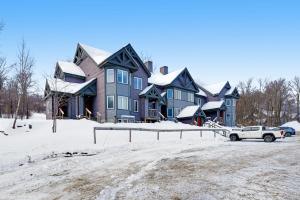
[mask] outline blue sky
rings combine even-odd
[[[35,73],[35,79],[43,86],[43,74],[52,72],[57,60],[73,59],[77,42],[81,42],[90,45],[112,52],[117,50],[128,43],[131,43],[138,53],[142,53],[152,59],[156,68],[163,65],[168,65],[170,71],[183,67],[187,67],[195,78],[204,82],[211,83],[228,80],[234,84],[252,77],[273,79],[281,77],[289,79],[296,75],[300,76],[300,1],[279,0],[215,0],[181,1],[99,1],[84,0],[62,1],[55,0],[43,1],[15,1],[11,0],[1,3],[0,19],[5,23],[5,28],[0,35],[0,54],[7,57],[9,63],[14,63],[18,46],[23,37],[36,60]]]

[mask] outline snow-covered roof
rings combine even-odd
[[[195,94],[198,95],[202,96],[207,97],[206,93],[200,88],[198,88],[199,90],[199,92]]]
[[[73,94],[77,93],[79,91],[86,86],[96,79],[96,78],[90,80],[83,83],[77,83],[67,82],[60,79],[54,78],[52,79],[47,79],[47,82],[49,86],[51,91],[58,92]]]
[[[224,87],[227,82],[219,82],[221,83],[217,83],[208,85],[201,85],[203,88],[209,92],[214,95],[219,94]]]
[[[79,76],[85,77],[85,75],[81,68],[72,62],[62,61],[58,61],[57,63],[61,70],[65,73],[73,74]]]
[[[96,63],[98,66],[101,63],[110,56],[113,54],[110,53],[105,51],[94,47],[79,43],[79,44],[86,52]]]
[[[231,87],[225,94],[226,95],[231,95],[236,88],[235,87]]]
[[[208,110],[221,108],[221,107],[224,103],[224,101],[222,100],[218,101],[211,101],[204,104],[201,109],[204,110]]]
[[[172,72],[165,75],[161,74],[160,72],[156,73],[152,73],[150,78],[148,80],[149,83],[161,86],[165,86],[170,84],[174,81],[173,80],[177,78],[178,76],[185,68],[183,68]]]
[[[192,106],[188,106],[181,110],[181,112],[175,117],[178,118],[185,118],[194,116],[197,111],[198,111],[200,107],[199,105],[196,105]]]
[[[154,85],[153,84],[148,86],[142,91],[141,91],[139,95],[143,95],[147,93]]]

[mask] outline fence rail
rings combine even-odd
[[[230,130],[222,128],[206,128],[188,129],[157,129],[143,128],[125,127],[94,127],[93,134],[94,132],[94,143],[95,145],[97,141],[96,137],[97,129],[98,131],[109,130],[118,130],[118,131],[122,130],[129,131],[129,142],[133,141],[132,140],[132,131],[139,131],[152,132],[156,132],[157,134],[157,140],[159,140],[161,131],[162,132],[179,132],[180,134],[180,138],[181,140],[183,136],[183,132],[198,132],[200,133],[200,137],[202,137],[202,132],[205,131],[210,131],[214,132],[214,137],[216,137],[216,134],[226,137],[229,136],[226,134],[230,133]]]

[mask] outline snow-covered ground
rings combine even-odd
[[[189,132],[183,133],[183,138],[179,140],[179,133],[161,133],[159,142],[156,138],[156,133],[133,131],[132,136],[132,143],[128,143],[128,131],[97,131],[97,145],[93,144],[93,126],[122,126],[160,128],[196,128],[192,126],[179,123],[167,122],[151,124],[100,124],[87,120],[58,120],[58,132],[54,134],[51,131],[51,121],[44,120],[37,116],[27,121],[19,121],[17,125],[24,126],[15,130],[11,129],[12,120],[0,119],[0,130],[4,130],[9,136],[0,133],[0,199],[143,199],[297,199],[300,195],[300,173],[299,138],[295,137],[279,140],[272,144],[268,144],[261,141],[251,141],[231,142],[219,135],[215,138],[212,132],[204,132],[201,138],[199,132]],[[32,130],[28,129],[28,124],[33,125]]]

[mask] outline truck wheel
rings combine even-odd
[[[264,141],[267,142],[271,142],[276,141],[274,139],[276,138],[272,135],[265,135],[264,137]]]
[[[290,132],[286,132],[285,135],[285,137],[291,137],[291,133]]]
[[[238,140],[238,136],[235,134],[231,135],[230,136],[230,141],[237,141]]]

